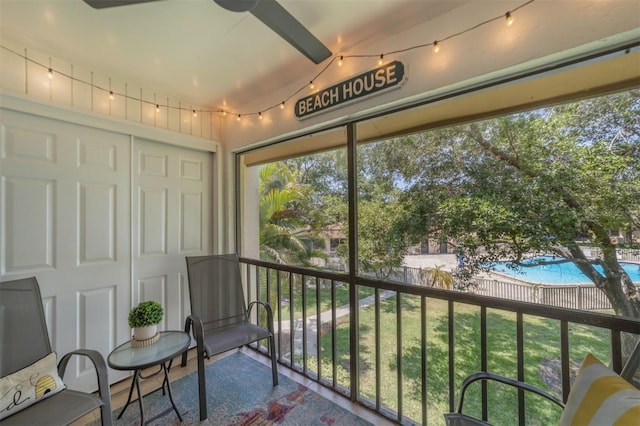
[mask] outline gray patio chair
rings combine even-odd
[[[254,301],[247,305],[244,296],[240,272],[239,257],[235,254],[186,257],[190,293],[191,311],[185,322],[185,332],[193,332],[197,347],[200,420],[207,419],[205,371],[204,370],[204,359],[264,339],[269,339],[269,352],[271,357],[273,386],[278,385],[277,363],[276,359],[272,311],[268,302]],[[251,323],[249,316],[254,305],[261,305],[266,312],[267,328]],[[182,366],[186,366],[187,354],[185,351],[182,358]]]
[[[0,282],[0,377],[4,377],[19,371],[52,353],[39,287],[35,277]],[[54,425],[69,424],[98,408],[101,410],[101,420],[103,425],[112,425],[110,392],[105,361],[98,351],[86,349],[78,349],[64,355],[57,365],[58,374],[62,380],[68,363],[72,355],[87,356],[96,369],[98,384],[98,395],[65,388],[65,389],[1,420],[2,426],[17,425]]]
[[[527,383],[488,372],[477,372],[466,377],[461,386],[460,397],[458,404],[457,411],[444,414],[447,426],[456,426],[479,425],[490,426],[491,424],[485,421],[463,413],[463,405],[465,396],[465,392],[470,385],[477,381],[492,381],[501,383],[515,388],[534,393],[547,399],[563,409],[565,408],[565,404],[559,399],[543,390]],[[640,375],[640,341],[639,339],[621,371],[620,376],[640,390],[640,381],[637,376]]]

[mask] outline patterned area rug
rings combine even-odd
[[[372,424],[283,375],[279,375],[279,386],[272,387],[271,369],[241,353],[237,352],[206,366],[208,419],[199,423],[198,389],[197,374],[193,373],[172,383],[172,393],[176,404],[183,418],[182,424],[172,410],[150,424],[156,425],[241,425],[246,426],[269,425],[369,425]],[[160,390],[144,398],[145,416],[148,420],[170,407],[169,395],[163,396]],[[121,419],[115,420],[121,409],[114,410],[114,425],[139,425],[140,417],[138,402],[130,404]]]

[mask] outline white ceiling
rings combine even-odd
[[[219,108],[230,104],[239,108],[252,100],[269,94],[305,76],[314,76],[325,64],[315,65],[251,14],[226,11],[212,0],[168,0],[96,10],[79,0],[0,0],[0,38],[45,52],[56,57],[147,88],[160,90],[169,96],[207,108]],[[280,0],[281,4],[335,54],[354,52],[362,53],[386,38],[430,20],[467,2],[446,0]],[[517,3],[505,2],[505,10]]]

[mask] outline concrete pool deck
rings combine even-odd
[[[455,254],[423,254],[419,255],[409,255],[404,258],[403,266],[415,268],[423,268],[427,267],[432,268],[439,266],[446,271],[454,271],[457,267],[457,259]]]

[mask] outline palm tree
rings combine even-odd
[[[303,216],[304,207],[309,201],[310,187],[299,183],[299,174],[297,170],[292,170],[283,162],[276,162],[261,166],[259,172],[259,196],[260,244],[261,258],[267,259],[283,264],[308,264],[311,257],[318,254],[313,251],[311,242],[314,236],[313,229]]]
[[[428,287],[432,287],[446,289],[451,289],[453,285],[454,280],[453,275],[449,272],[443,269],[444,265],[437,265],[432,268],[419,269],[419,276],[420,282],[424,285]]]

